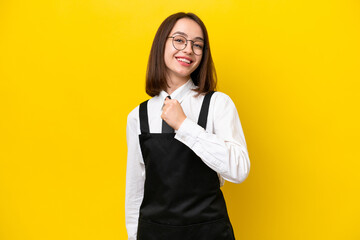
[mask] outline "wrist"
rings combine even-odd
[[[187,117],[186,116],[182,118],[179,122],[175,129],[176,130],[178,130],[181,126]]]

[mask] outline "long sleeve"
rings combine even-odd
[[[229,96],[218,91],[218,96],[214,99],[213,114],[213,133],[208,132],[196,123],[187,117],[177,131],[175,138],[182,142],[195,152],[208,166],[219,174],[226,180],[235,183],[242,183],[247,177],[250,170],[250,162],[244,135],[238,113],[235,105]]]
[[[142,158],[141,150],[139,146],[138,134],[137,132],[138,118],[136,114],[138,114],[138,107],[129,113],[127,120],[126,135],[128,151],[127,154],[126,186],[125,203],[125,219],[126,227],[128,235],[128,240],[136,240],[137,235],[137,231],[139,212],[140,205],[142,201],[144,192],[145,170]]]

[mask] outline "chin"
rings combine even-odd
[[[179,76],[177,77],[186,78],[190,78],[190,73],[183,74],[181,73],[176,74]]]

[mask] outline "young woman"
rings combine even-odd
[[[129,113],[127,121],[127,137],[128,151],[126,181],[126,193],[125,206],[126,224],[129,240],[235,240],[232,226],[229,219],[224,198],[220,188],[226,180],[236,183],[244,181],[249,174],[250,163],[243,131],[235,105],[229,96],[224,93],[215,91],[216,83],[216,76],[211,55],[207,31],[203,23],[195,14],[179,12],[166,18],[159,28],[153,42],[149,59],[146,80],[146,91],[152,98],[142,103]]]

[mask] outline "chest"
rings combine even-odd
[[[162,121],[161,116],[162,112],[161,107],[163,103],[161,102],[156,102],[148,101],[148,114],[150,133],[161,133],[162,127]],[[186,116],[193,121],[197,123],[203,102],[203,96],[199,96],[198,98],[191,97],[183,99],[180,104]],[[206,129],[207,131],[213,133],[213,106],[210,101]],[[175,132],[176,134],[176,129]]]

